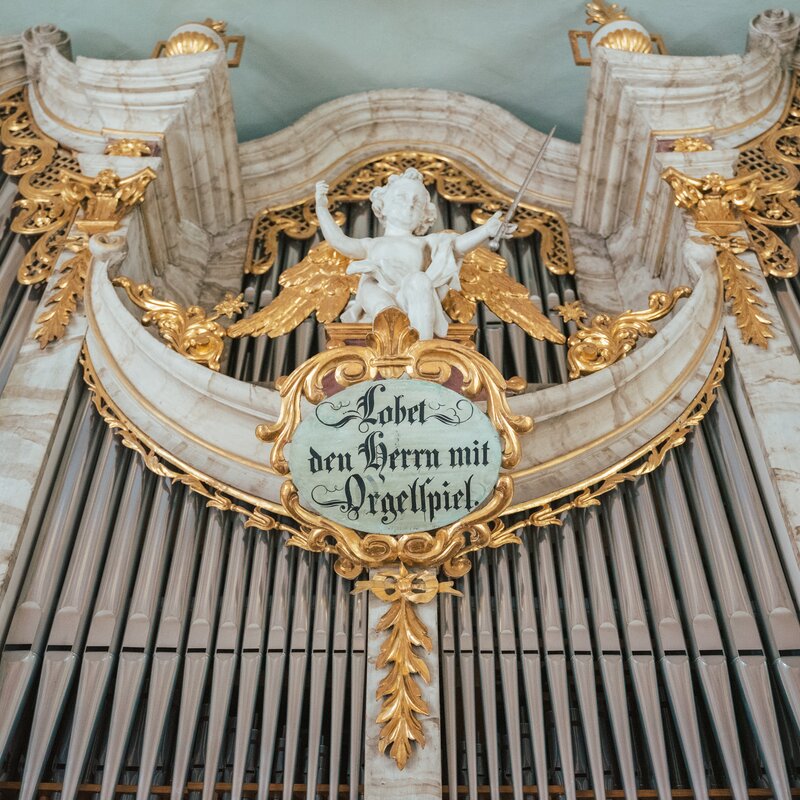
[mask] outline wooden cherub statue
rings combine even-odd
[[[346,235],[334,221],[328,209],[328,184],[322,181],[316,184],[316,212],[323,236],[338,253],[352,260],[346,270],[347,274],[360,276],[356,294],[340,318],[345,322],[371,322],[384,308],[397,307],[408,316],[411,326],[418,331],[421,340],[447,336],[449,320],[442,307],[442,301],[450,289],[461,289],[459,274],[463,257],[497,234],[509,238],[517,226],[502,223],[500,211],[477,228],[462,234],[450,232],[426,233],[436,218],[436,209],[424,184],[422,173],[410,167],[401,175],[391,175],[386,185],[372,190],[370,197],[374,214],[386,226],[383,236],[355,239]]]

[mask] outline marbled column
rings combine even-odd
[[[377,748],[381,726],[376,722],[382,703],[376,696],[377,687],[388,670],[376,668],[376,661],[387,632],[377,632],[377,624],[390,606],[370,593],[369,602],[368,664],[366,682],[365,727],[364,800],[394,800],[399,797],[408,800],[442,798],[439,663],[437,600],[415,606],[416,612],[425,626],[434,645],[433,652],[425,654],[425,660],[430,670],[431,682],[427,684],[419,678],[423,698],[428,705],[430,714],[421,720],[426,742],[424,749],[415,744],[412,754],[403,770],[399,769],[387,750],[382,755]]]

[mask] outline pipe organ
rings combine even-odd
[[[0,42],[0,137],[4,146],[0,218],[0,796],[17,798],[276,797],[792,797],[800,795],[800,478],[796,449],[800,442],[800,285],[797,278],[800,160],[799,20],[785,11],[755,18],[744,56],[667,58],[646,48],[594,46],[582,142],[553,141],[499,251],[458,254],[461,280],[440,297],[451,322],[446,339],[421,340],[398,307],[354,323],[339,319],[358,283],[319,231],[312,191],[315,180],[330,180],[333,217],[352,242],[385,235],[369,193],[415,170],[436,210],[433,236],[462,236],[506,208],[544,136],[484,100],[444,92],[389,90],[334,100],[276,135],[237,143],[227,76],[229,38],[217,22],[181,26],[152,59],[135,62],[69,61],[66,34],[43,25]],[[490,427],[503,463],[493,494],[454,522],[398,535],[389,521],[372,535],[333,515],[285,464],[300,425],[329,407],[346,416],[311,445],[324,449],[365,418],[336,395],[371,383],[447,393]],[[460,432],[438,404],[444,434],[431,427],[429,453],[451,452]],[[355,434],[344,447],[356,460],[365,445]]]

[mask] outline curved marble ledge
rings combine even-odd
[[[152,335],[128,311],[108,278],[108,264],[95,259],[85,300],[88,328],[86,341],[89,354],[102,386],[125,417],[164,450],[194,470],[248,494],[276,502],[283,479],[268,469],[269,447],[255,437],[255,427],[266,420],[276,419],[280,409],[279,396],[274,391],[242,382],[199,366],[173,351]]]
[[[692,403],[710,373],[718,352],[723,334],[721,284],[714,262],[714,252],[710,247],[689,242],[684,251],[690,253],[688,271],[694,278],[692,296],[681,301],[654,339],[643,342],[623,360],[599,372],[561,386],[513,398],[510,403],[513,411],[534,417],[535,428],[524,448],[522,461],[515,471],[515,505],[526,503],[588,480],[610,468],[658,436]]]
[[[361,160],[395,149],[427,149],[456,159],[513,197],[546,136],[498,106],[475,97],[451,91],[428,89],[391,89],[352,94],[321,105],[290,126],[274,134],[240,144],[239,150],[246,201],[251,214],[263,207],[291,201],[311,191],[316,179],[330,179]],[[527,200],[557,209],[568,216],[574,195],[578,150],[577,145],[555,138],[548,147]]]
[[[511,399],[513,411],[534,416],[535,431],[523,438],[523,459],[516,471],[515,506],[551,493],[605,471],[662,432],[688,407],[710,373],[722,336],[720,286],[711,248],[689,242],[684,251],[689,257],[688,270],[696,279],[693,295],[681,304],[654,340],[646,341],[624,360],[603,371],[571,383]],[[280,406],[278,393],[211,372],[173,352],[141,326],[127,310],[108,278],[107,263],[95,262],[86,296],[88,351],[104,390],[132,424],[180,462],[224,485],[271,503],[278,503],[282,478],[268,470],[269,447],[255,438],[256,424],[276,420]]]

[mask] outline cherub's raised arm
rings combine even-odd
[[[343,255],[352,259],[365,259],[367,255],[366,249],[362,240],[348,237],[335,222],[328,208],[328,195],[329,185],[323,181],[319,181],[315,186],[316,212],[321,230],[325,238],[336,251]]]
[[[455,238],[454,243],[455,256],[461,256],[465,255],[496,235],[502,229],[501,237],[508,238],[513,234],[517,226],[513,224],[504,224],[501,218],[503,213],[498,211],[482,225]]]

